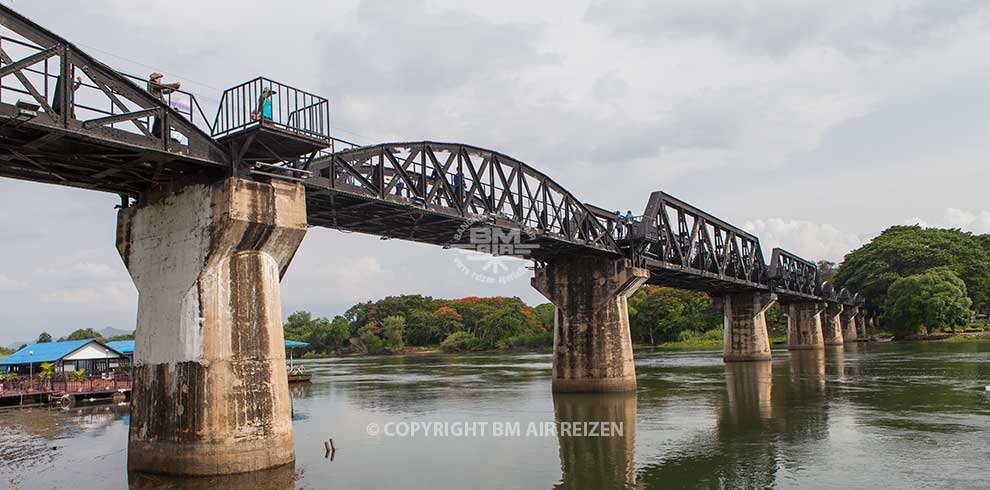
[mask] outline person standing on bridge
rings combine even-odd
[[[624,223],[624,219],[620,211],[616,209],[615,216],[615,223],[616,239],[621,239],[623,234]]]
[[[277,92],[268,87],[263,89],[259,99],[258,110],[263,120],[272,120],[273,116],[272,103],[272,95],[277,93]]]
[[[155,72],[150,75],[147,89],[152,95],[168,106],[168,103],[165,96],[179,89],[182,85],[178,82],[166,84],[162,83],[163,74]],[[158,116],[153,117],[152,134],[158,138],[162,138],[162,133],[161,122]]]
[[[57,115],[61,115],[62,109],[62,100],[60,96],[62,81],[60,76],[56,78],[54,90],[55,94],[51,106],[52,112]],[[69,92],[69,103],[72,108],[72,113],[70,114],[73,118],[75,117],[74,110],[74,94],[82,84],[81,77],[77,77],[75,81],[72,82]]]
[[[625,221],[628,228],[627,235],[632,233],[635,223],[635,218],[631,212],[632,211],[628,209],[625,217]]]

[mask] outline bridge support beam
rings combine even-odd
[[[864,339],[868,339],[869,337],[867,329],[867,324],[866,313],[861,313],[858,317],[857,321],[859,329],[859,337]]]
[[[241,473],[289,464],[295,460],[282,330],[279,283],[306,231],[305,191],[301,185],[281,182],[261,183],[232,177],[215,184],[189,184],[119,212],[117,247],[139,293],[128,455],[128,468],[132,471],[181,475],[217,475]]]
[[[856,306],[845,306],[840,316],[840,321],[842,328],[843,339],[844,343],[855,342],[859,339],[857,328],[857,318],[859,315],[859,308]]]
[[[777,300],[776,295],[767,293],[737,293],[720,296],[724,312],[724,347],[723,360],[727,362],[748,361],[763,361],[771,359],[771,353],[765,313]]]
[[[807,301],[784,304],[788,319],[787,348],[791,350],[808,349],[824,349],[824,342],[821,315],[826,308],[825,302]]]
[[[833,303],[829,302],[821,313],[822,323],[822,329],[825,345],[840,345],[844,344],[840,317],[844,306],[840,303]]]
[[[628,315],[627,300],[650,276],[647,270],[633,267],[627,259],[581,258],[577,259],[560,259],[537,271],[532,281],[532,286],[555,305],[554,346],[552,388],[554,392],[610,392],[633,391],[637,388]]]

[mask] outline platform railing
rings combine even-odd
[[[72,118],[82,121],[125,114],[112,98],[124,95],[111,89],[108,93],[89,81],[85,74],[80,71],[73,74],[69,82],[76,88],[72,92],[70,109]],[[61,79],[61,63],[58,57],[51,57],[38,64],[22,68],[20,72],[31,80],[40,93],[53,109],[57,108],[56,100]],[[193,124],[208,134],[213,132],[211,121],[193,93],[179,89],[162,95],[166,104]],[[15,60],[43,51],[39,46],[6,36],[0,36],[0,48],[12,54]],[[32,94],[17,84],[0,83],[0,102],[14,104],[20,99],[31,100]],[[153,115],[149,115],[129,121],[112,123],[107,126],[138,134],[142,133],[132,121],[139,121],[151,128]],[[127,73],[117,71],[123,76],[133,81],[139,86],[146,87],[149,80]],[[173,132],[172,138],[180,137],[178,132]],[[76,87],[76,77],[83,78]]]
[[[329,102],[325,98],[263,77],[258,77],[249,81],[226,90],[222,96],[213,126],[212,134],[214,138],[223,138],[250,128],[263,126],[293,133],[298,136],[321,141],[330,146],[331,140],[329,132],[330,126]],[[270,111],[266,109],[266,97],[270,103]],[[272,92],[270,96],[264,96],[268,90]]]

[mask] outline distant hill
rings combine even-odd
[[[111,327],[106,327],[97,331],[103,338],[108,339],[116,336],[133,334],[134,330],[124,330]],[[16,350],[22,345],[36,343],[37,338],[26,340],[8,343],[5,347]],[[59,338],[68,336],[68,333],[61,335],[53,335],[53,340],[57,340]]]
[[[16,350],[17,349],[21,347],[19,346],[26,344],[30,344],[34,342],[34,340],[31,340],[27,341],[23,341],[13,342],[4,346],[10,349]]]
[[[122,335],[126,335],[133,334],[134,330],[124,330],[118,329],[111,327],[105,327],[97,332],[104,338],[109,338]]]

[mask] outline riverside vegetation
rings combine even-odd
[[[919,226],[893,226],[847,256],[840,265],[825,261],[818,263],[821,279],[861,293],[881,309],[881,322],[887,334],[902,338],[951,332],[982,332],[990,326],[985,318],[990,307],[990,235],[975,235],[955,229],[923,228]],[[311,358],[350,353],[400,353],[411,349],[436,348],[451,352],[494,350],[548,349],[552,347],[554,310],[549,302],[533,307],[514,297],[441,299],[418,295],[402,295],[356,304],[334,319],[316,318],[304,310],[292,313],[284,324],[285,338],[309,343],[304,355]],[[644,286],[628,300],[631,336],[636,347],[653,346],[689,349],[722,347],[722,313],[712,308],[708,294],[663,287]],[[766,315],[772,341],[782,341],[786,335],[786,321],[775,304]],[[65,340],[85,339],[115,340],[133,339],[133,335],[103,339],[91,328],[74,330]],[[38,342],[52,342],[52,335],[41,333]],[[0,358],[11,353],[10,349],[1,349]]]
[[[893,226],[845,257],[844,263],[819,262],[821,278],[862,294],[881,308],[882,324],[898,339],[962,329],[972,333],[988,328],[986,320],[973,321],[977,317],[985,317],[990,304],[990,235],[975,235],[955,229],[923,228],[919,226]],[[306,356],[319,357],[347,352],[396,353],[412,348],[432,347],[451,352],[490,350],[547,349],[552,348],[554,308],[549,302],[533,307],[514,297],[439,299],[418,295],[402,295],[357,304],[333,319],[315,318],[305,310],[291,314],[285,324],[285,338],[311,343]],[[665,348],[720,348],[722,344],[722,313],[712,308],[708,294],[663,287],[644,286],[628,300],[631,336],[637,347],[654,346]],[[771,340],[780,341],[786,336],[786,320],[776,305],[767,312]]]

